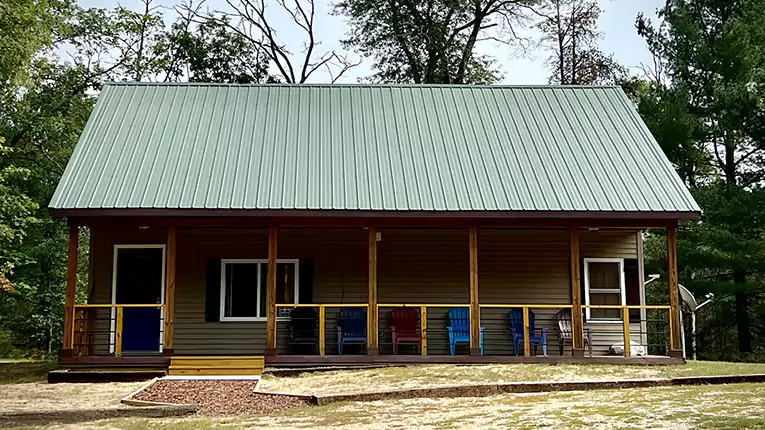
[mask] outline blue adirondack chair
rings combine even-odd
[[[510,328],[513,339],[515,356],[519,355],[519,349],[524,343],[523,310],[519,308],[515,308],[508,313]],[[547,329],[545,328],[535,329],[535,317],[533,312],[529,310],[529,343],[533,345],[541,345],[542,347],[544,356],[547,356]]]
[[[453,308],[448,312],[449,324],[450,324],[447,328],[449,336],[450,352],[451,355],[455,355],[456,347],[457,343],[470,343],[470,325],[469,310],[466,308]],[[480,345],[480,354],[484,355],[484,335],[485,327],[480,327],[480,337],[479,341]]]
[[[337,328],[337,337],[338,353],[343,355],[343,345],[347,343],[362,344],[366,345],[367,341],[367,317],[365,308],[344,308],[340,314],[339,324]]]

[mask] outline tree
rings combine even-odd
[[[597,22],[602,10],[596,0],[542,0],[539,4],[531,9],[538,18],[537,28],[541,31],[543,43],[551,53],[548,63],[551,69],[550,83],[565,85],[594,85],[618,82],[627,75],[627,70],[610,55],[603,53],[598,47],[597,43],[602,36],[597,30]]]
[[[166,80],[181,80],[186,79],[190,82],[214,82],[243,84],[269,82],[276,80],[268,74],[269,58],[258,47],[251,44],[242,36],[229,30],[229,25],[213,20],[204,21],[193,29],[191,20],[182,18],[174,23],[168,37],[168,50],[171,59],[167,67]]]
[[[189,2],[179,7],[182,12],[193,18],[194,23],[212,25],[224,28],[239,36],[250,45],[249,49],[268,59],[269,64],[277,69],[279,78],[288,83],[306,83],[318,70],[324,70],[329,74],[332,84],[341,78],[347,71],[361,64],[343,53],[332,50],[319,50],[321,43],[317,36],[315,27],[316,11],[315,0],[276,0],[281,12],[287,16],[292,24],[292,28],[278,28],[274,23],[279,21],[274,19],[264,0],[225,0],[231,11],[218,10],[202,13],[200,5],[196,6]],[[280,31],[303,36],[302,48],[299,53],[293,52],[279,36]]]
[[[7,0],[0,4],[0,88],[4,92],[20,84],[27,79],[32,60],[42,49],[48,47],[53,43],[57,33],[65,25],[65,20],[73,7],[74,3],[69,0]]]
[[[470,83],[491,83],[497,81],[500,76],[491,59],[476,53],[477,43],[488,40],[509,44],[525,42],[517,35],[515,28],[526,20],[524,7],[532,4],[537,0],[479,0],[467,1],[445,0],[343,0],[336,4],[335,12],[347,18],[350,26],[350,35],[343,42],[346,47],[356,49],[362,56],[373,58],[377,72],[371,79],[378,82],[463,84]]]
[[[765,327],[758,323],[758,330],[753,330],[752,301],[763,294],[765,267],[761,265],[765,240],[763,225],[763,181],[765,170],[763,130],[765,77],[765,2],[758,0],[737,0],[722,2],[714,0],[668,0],[660,11],[661,25],[657,27],[642,16],[637,17],[637,30],[646,40],[655,58],[652,84],[654,91],[640,101],[640,110],[662,145],[687,182],[704,211],[701,222],[683,227],[693,242],[684,244],[681,254],[690,257],[680,262],[686,265],[681,282],[699,294],[714,289],[719,292],[732,291],[738,349],[743,355],[753,351],[754,337],[759,332],[758,345],[765,345]],[[678,143],[671,143],[673,121]],[[667,120],[658,118],[669,114],[675,118]]]

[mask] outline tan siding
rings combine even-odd
[[[232,258],[267,258],[267,231],[263,229],[203,229],[181,228],[178,233],[175,347],[176,354],[262,354],[265,348],[265,322],[205,322],[206,262],[211,259]],[[378,243],[378,303],[468,303],[468,230],[431,230],[381,229],[382,240]],[[482,303],[522,304],[527,303],[570,303],[568,266],[568,231],[540,230],[479,230],[479,296]],[[284,229],[279,231],[278,258],[312,259],[314,268],[314,303],[365,303],[367,298],[367,231],[360,229]],[[110,303],[113,244],[165,243],[165,229],[97,229],[94,233],[94,279],[93,302]],[[635,231],[600,231],[582,233],[582,256],[636,258]],[[510,353],[511,346],[506,309],[483,309],[482,325],[487,326],[486,353]],[[446,310],[431,308],[429,312],[429,351],[434,354],[448,354]],[[558,353],[553,318],[555,310],[536,310],[538,326],[550,328],[548,343],[552,354]],[[328,309],[327,314],[327,353],[335,353],[337,309]],[[381,354],[390,351],[389,308],[380,312]],[[287,353],[288,323],[280,319],[278,326],[279,353]]]

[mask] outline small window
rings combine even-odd
[[[266,319],[268,300],[267,292],[268,264],[267,260],[222,260],[221,275],[221,296],[220,321],[260,321]],[[277,260],[276,304],[290,304],[297,303],[298,289],[297,268],[298,264],[297,260]]]
[[[626,304],[624,273],[624,259],[608,259],[603,258],[599,259],[584,259],[585,279],[585,305],[615,305],[622,306]],[[586,308],[586,317],[588,321],[621,321],[621,309],[596,309]]]

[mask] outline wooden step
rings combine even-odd
[[[264,367],[264,356],[172,356],[168,374],[172,376],[179,375],[261,375]]]

